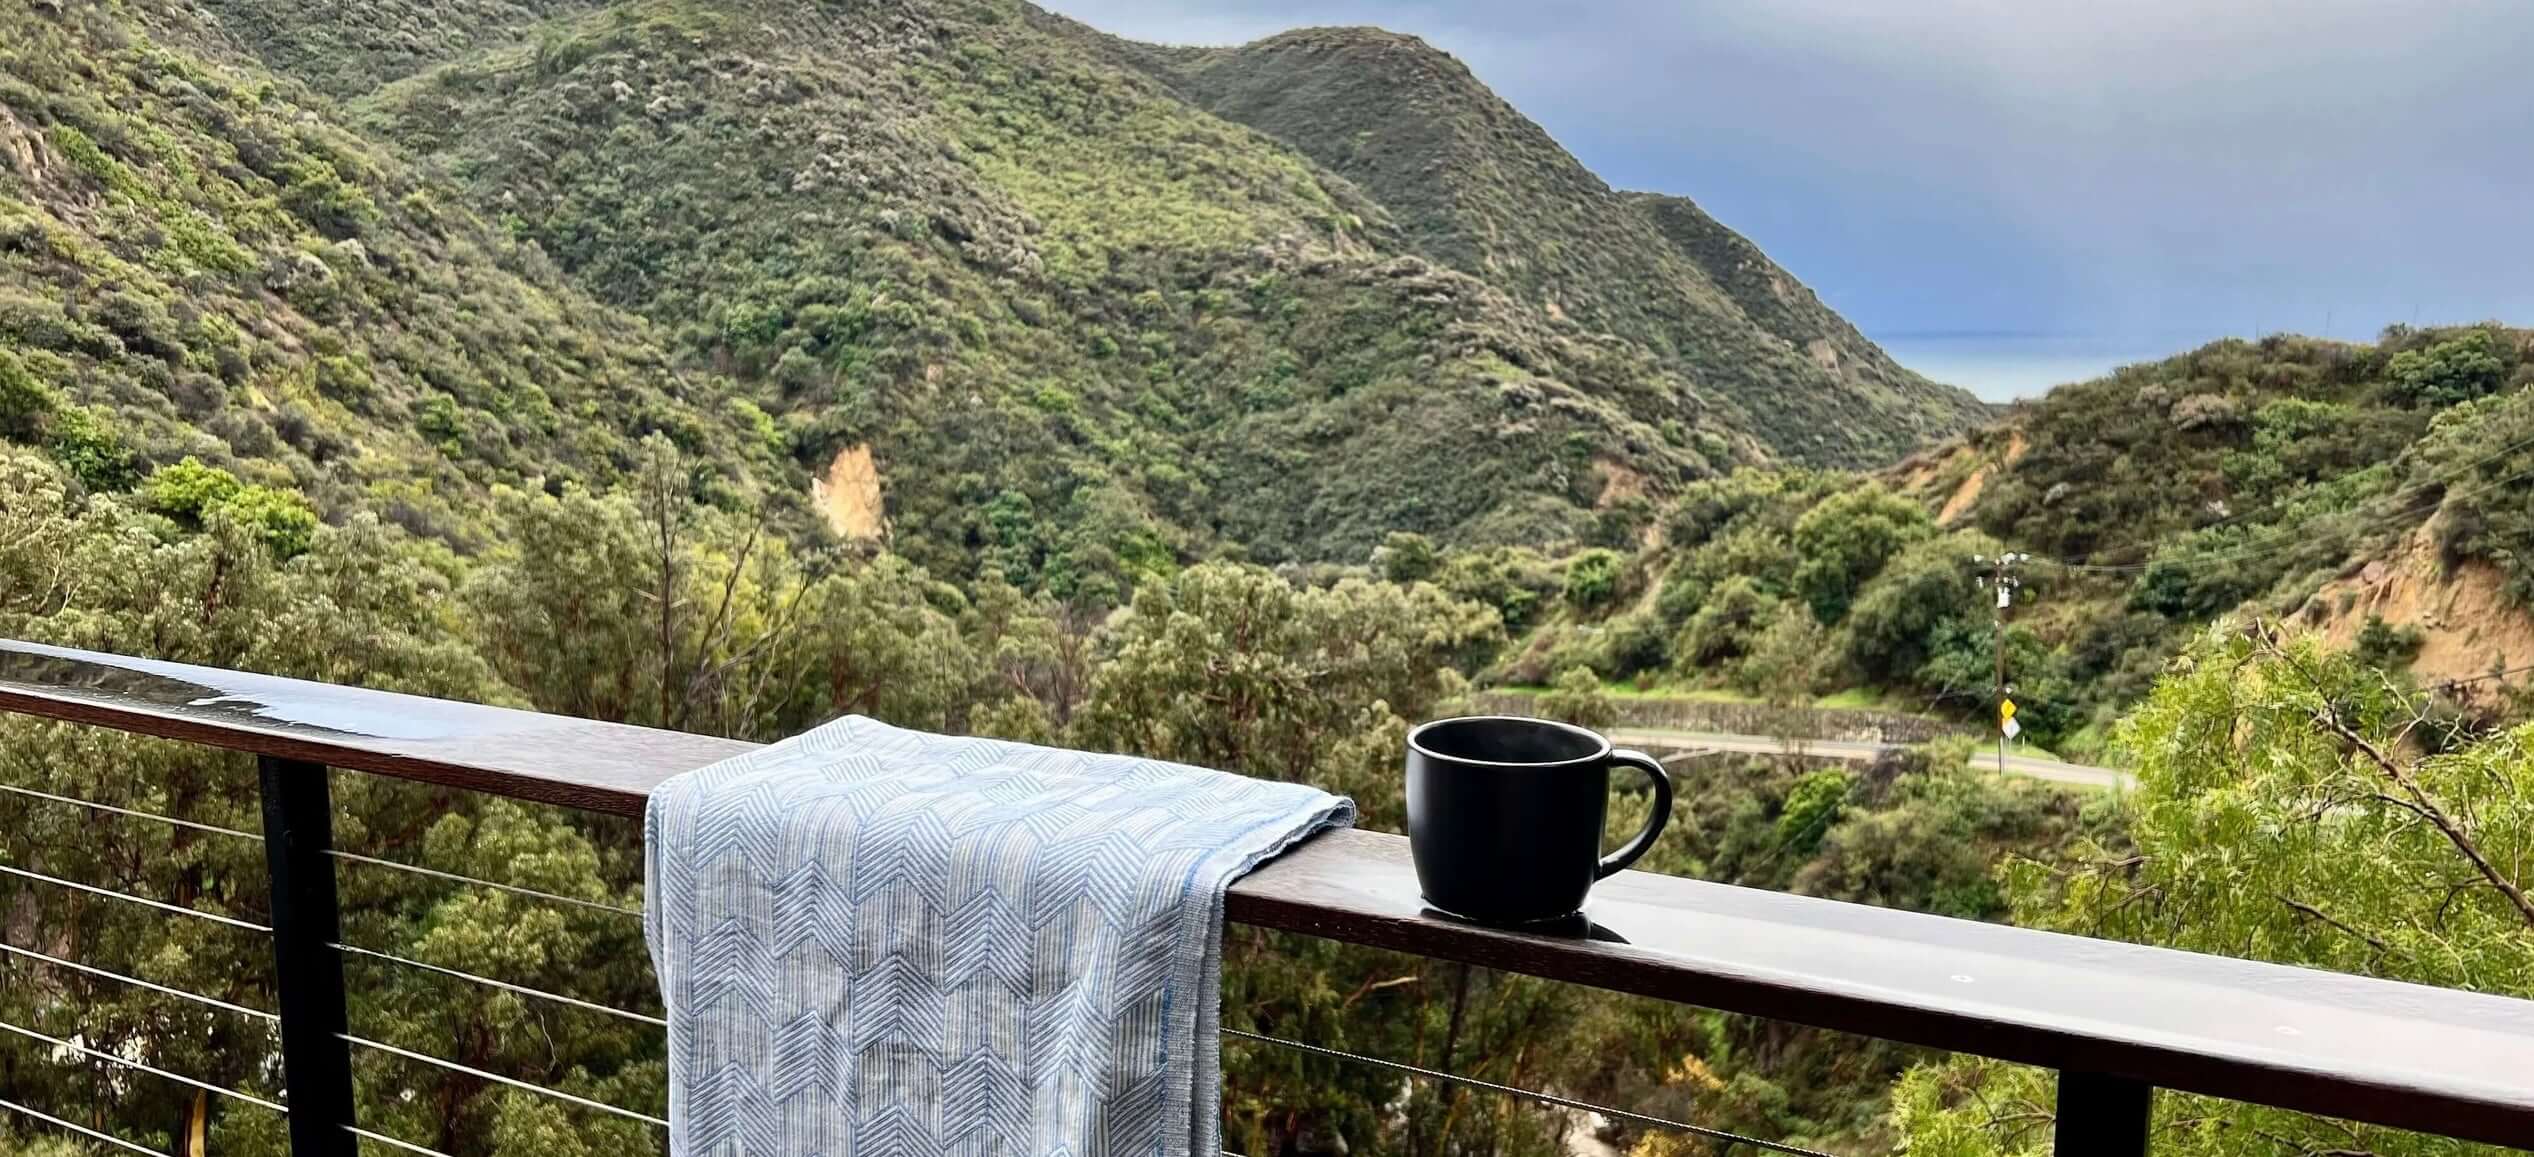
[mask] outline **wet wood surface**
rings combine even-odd
[[[506,708],[0,640],[0,709],[589,810],[639,817],[652,787],[672,775],[751,749],[754,744]]]

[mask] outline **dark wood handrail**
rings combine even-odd
[[[1588,923],[1544,933],[1480,928],[1437,915],[1420,904],[1404,838],[1366,830],[1322,835],[1235,884],[1226,903],[1229,920],[1819,1027],[2472,1140],[2534,1149],[2534,1002],[1884,909],[1630,871],[1597,886]],[[752,745],[673,732],[26,643],[0,641],[0,710],[610,813],[637,816],[654,784]]]

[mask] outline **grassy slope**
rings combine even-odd
[[[101,10],[10,7],[0,15],[0,351],[62,403],[87,406],[146,466],[196,454],[259,480],[302,488],[328,513],[366,505],[457,535],[486,483],[612,477],[630,462],[636,437],[665,429],[731,476],[774,465],[726,380],[678,373],[642,322],[595,304],[457,206],[452,193],[277,91],[269,76],[192,56]]]
[[[2317,606],[2311,600],[2329,581],[2401,552],[2414,535],[2426,536],[2448,571],[2472,562],[2494,566],[2508,577],[2520,610],[2534,601],[2534,531],[2526,513],[2534,460],[2534,331],[2487,327],[2392,331],[2373,346],[2280,336],[2258,342],[2226,341],[2054,391],[1974,442],[1973,458],[1987,463],[1976,495],[1955,520],[2049,557],[2105,569],[2092,572],[2044,568],[2064,597],[2037,614],[2083,655],[2131,654],[2114,683],[2123,701],[2145,691],[2152,670],[2136,657],[2162,651],[2135,645],[2161,621],[2169,629],[2239,610],[2319,624],[2349,608]],[[2389,626],[2470,632],[2482,625],[2394,622]]]
[[[1672,481],[1758,454],[1710,417],[1711,398],[1633,347],[1554,324],[1475,280],[1412,257],[1362,195],[1258,134],[1195,111],[1153,81],[1099,62],[1004,4],[885,5],[843,10],[776,2],[711,7],[685,0],[643,0],[545,29],[537,45],[470,57],[394,86],[373,101],[374,124],[416,150],[437,155],[595,292],[672,325],[693,354],[779,384],[803,458],[873,442],[901,546],[939,568],[962,569],[982,554],[1016,578],[1055,581],[1240,543],[1261,557],[1363,557],[1384,530],[1404,526],[1465,540],[1555,541],[1576,533],[1611,472]]]
[[[2382,664],[2454,679],[2534,659],[2534,386],[2534,331],[2487,326],[2391,331],[2375,345],[2278,336],[2257,342],[2230,340],[2056,390],[1957,442],[1876,474],[1738,480],[1693,490],[1660,518],[1667,539],[1633,558],[1623,596],[1588,612],[1564,607],[1545,620],[1507,674],[1537,680],[1579,662],[1610,676],[1741,688],[1803,669],[1807,694],[1871,684],[1897,698],[1976,717],[1990,710],[1989,593],[1969,580],[2002,545],[2035,554],[2009,624],[2010,668],[2028,724],[2084,746],[2098,721],[2138,699],[2186,635],[2227,614],[2258,614],[2357,643]],[[1919,512],[1900,549],[1864,561],[1853,596],[1817,625],[1775,636],[1772,624],[1818,619],[1803,590],[1805,516],[1880,490]],[[2491,684],[2458,693],[2489,715],[2512,711]],[[1830,544],[1862,541],[1853,516],[1846,531],[1815,531]],[[1851,608],[1871,608],[1865,635]]]
[[[231,42],[252,47],[270,68],[335,98],[352,97],[467,52],[517,41],[551,18],[600,6],[603,0],[432,0],[428,3],[312,3],[307,0],[218,0],[210,5]]]
[[[1740,420],[1790,460],[1848,466],[1881,465],[1925,438],[1958,431],[1986,412],[1964,392],[1936,385],[1899,366],[1748,241],[1716,223],[1684,198],[1616,193],[1451,57],[1413,38],[1369,28],[1301,30],[1227,49],[1156,49],[1103,38],[1107,51],[1146,67],[1219,115],[1260,128],[1355,182],[1390,209],[1421,253],[1488,279],[1518,298],[1642,344],[1737,405]]]
[[[1238,543],[1261,558],[1359,558],[1389,528],[1419,529],[1458,541],[1559,542],[1585,530],[1606,498],[1777,455],[1885,461],[1916,435],[1960,428],[1961,401],[1892,367],[1824,311],[1811,322],[1850,367],[1835,383],[1794,340],[1759,325],[1685,256],[1657,267],[1605,259],[1618,250],[1684,252],[1567,158],[1519,182],[1480,182],[1506,199],[1562,196],[1545,181],[1578,180],[1632,223],[1625,235],[1571,244],[1583,264],[1552,271],[1460,258],[1403,191],[1347,180],[1263,134],[1205,113],[1176,89],[1119,62],[1105,38],[1011,0],[907,0],[845,9],[774,0],[723,5],[642,0],[597,12],[573,0],[487,4],[484,32],[430,4],[372,0],[349,32],[273,0],[211,0],[230,36],[331,91],[358,94],[361,71],[389,87],[364,99],[372,128],[439,160],[595,294],[675,328],[682,351],[779,389],[797,456],[812,463],[865,440],[876,448],[899,545],[940,568],[990,567],[1059,585]],[[1502,159],[1448,146],[1454,162],[1486,167],[1537,162],[1546,138],[1490,96],[1510,142]],[[1598,313],[1640,299],[1661,316],[1639,325]],[[1501,218],[1563,217],[1563,205],[1511,203]],[[1551,306],[1545,277],[1581,282]]]

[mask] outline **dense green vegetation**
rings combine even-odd
[[[2402,742],[2431,707],[2351,658],[2262,628],[2201,639],[2122,729],[2124,746],[2138,754],[2141,783],[2127,825],[2134,847],[2086,848],[2067,860],[2013,863],[2004,874],[2016,922],[2058,930],[2534,998],[2534,908],[2523,900],[2521,873],[2534,825],[2534,731],[2520,727],[2454,753],[2421,759]],[[2047,1151],[2048,1074],[2012,1066],[1959,1060],[1913,1070],[1894,1095],[1894,1122],[1915,1152],[1944,1157],[2006,1157]],[[2365,1153],[2397,1157],[2493,1152],[2486,1148],[2199,1097],[2161,1095],[2151,1144],[2158,1154]]]
[[[1402,733],[1482,682],[1554,683],[1540,708],[1589,723],[1616,719],[1604,680],[1692,686],[1793,705],[1835,691],[1984,717],[2001,644],[2031,738],[2135,759],[2143,790],[2125,802],[1969,775],[1945,747],[1849,769],[1767,758],[1688,764],[1669,834],[1641,866],[1740,884],[2530,995],[2524,916],[2416,815],[2452,806],[2495,865],[2521,859],[2530,763],[2506,699],[2405,683],[2401,667],[2503,652],[2534,590],[2534,336],[2496,326],[2388,332],[2380,343],[2227,342],[2062,389],[1895,467],[1857,475],[1982,413],[1895,365],[1760,253],[1682,199],[1613,193],[1444,55],[1389,33],[1322,29],[1218,51],[1130,46],[1008,0],[905,0],[846,7],[782,1],[121,1],[0,13],[0,635],[766,740],[854,711],[904,724],[1140,753],[1319,783],[1357,798],[1367,826],[1397,830]],[[2035,1152],[2048,1100],[2029,1073],[1433,962],[1233,929],[1224,1023],[1836,1150],[1976,1155]],[[1570,1119],[1322,1058],[1238,1046],[1226,1060],[1228,1142],[1246,1154],[1550,1151]],[[620,1007],[657,1011],[636,921],[347,864],[351,942]],[[351,965],[358,1033],[650,1113],[665,1101],[658,1037],[629,1023],[366,959]],[[640,903],[639,833],[632,825],[345,774],[338,837],[354,851],[614,905]],[[262,853],[250,840],[0,797],[0,861],[250,921],[264,917]],[[260,1023],[21,958],[0,969],[0,1018],[270,1098],[276,1043]],[[274,1002],[263,944],[236,930],[15,881],[0,939],[256,1008]],[[253,830],[251,764],[230,755],[0,718],[0,782]],[[642,1126],[367,1053],[358,1072],[365,1125],[459,1156],[642,1152]],[[0,1046],[0,1089],[163,1150],[279,1153],[278,1117],[15,1042]],[[2396,1136],[2168,1098],[2161,1145],[2219,1154],[2256,1131],[2297,1151],[2462,1152]],[[2410,556],[2499,600],[2472,624],[2355,605],[2367,565]],[[813,516],[808,477],[865,445],[877,456],[887,533],[845,542]],[[1986,575],[2006,550],[2031,552],[2001,641]],[[2207,624],[2245,610],[2347,641],[2348,649]],[[1641,1157],[1703,1155],[1702,1141],[1621,1128],[1606,1138]],[[80,1154],[83,1144],[10,1119],[0,1150]],[[1614,836],[1644,818],[1633,792],[1613,806]]]
[[[2003,647],[2024,726],[2037,743],[2100,742],[2102,725],[2143,696],[2166,661],[2200,625],[2241,608],[2334,630],[2393,669],[2409,665],[2434,627],[2458,653],[2481,655],[2484,669],[2534,663],[2534,653],[2509,653],[2504,622],[2364,619],[2349,582],[2369,564],[2425,552],[2430,569],[2465,582],[2474,566],[2493,568],[2510,593],[2488,613],[2524,620],[2534,588],[2534,563],[2525,552],[2534,466],[2534,333],[2487,326],[2390,332],[2375,346],[2287,338],[2226,342],[2054,391],[1958,443],[1881,473],[1749,472],[1690,484],[1655,515],[1656,539],[1617,564],[1604,549],[1541,564],[1618,592],[1563,604],[1501,673],[1523,683],[1581,664],[1608,678],[1684,682],[1791,700],[1858,686],[1933,710],[1978,716],[1994,709],[1996,559],[2022,551]]]
[[[1455,60],[1416,39],[1371,28],[1296,30],[1233,49],[1164,49],[1107,40],[1112,54],[1150,70],[1217,115],[1260,129],[1351,181],[1391,211],[1409,243],[1433,261],[1480,274],[1518,300],[1642,345],[1724,399],[1736,421],[1795,462],[1869,467],[1985,415],[1974,399],[1900,367],[1758,249],[1682,198],[1616,193]]]
[[[388,153],[309,114],[260,79],[157,46],[99,8],[60,12],[15,5],[0,15],[0,436],[45,445],[93,489],[122,490],[191,456],[255,486],[295,491],[328,518],[366,509],[463,544],[480,528],[464,513],[492,482],[605,483],[622,475],[640,435],[663,431],[733,480],[785,470],[753,425],[763,419],[725,378],[677,372],[641,322],[599,306],[562,283],[540,256],[501,238]]]
[[[469,560],[366,514],[279,544],[234,484],[199,466],[161,472],[163,495],[87,495],[61,466],[25,450],[0,453],[0,634],[767,739],[850,710],[917,725],[1148,753],[1316,782],[1356,796],[1370,826],[1396,830],[1402,819],[1396,761],[1407,720],[1435,714],[1505,639],[1497,612],[1434,587],[1361,577],[1303,587],[1255,567],[1212,562],[1145,585],[1122,614],[1096,625],[997,582],[964,593],[895,558],[799,556],[748,521],[691,501],[693,465],[654,435],[623,491],[498,492],[491,534],[503,547]],[[1906,1058],[1840,1061],[1766,1026],[1700,1021],[1570,988],[1244,931],[1227,969],[1225,1022],[1393,1056],[1448,1059],[1485,1077],[1670,1097],[1758,1127],[1831,1139],[1876,1129],[1873,1099],[1811,1071],[1828,1064],[1876,1089]],[[1956,760],[1897,765],[1854,778],[1757,762],[1718,767],[1680,802],[1679,829],[1648,864],[1740,881],[1979,916],[2003,910],[1984,873],[1995,848],[2047,851],[2087,830],[2070,796],[1932,771]],[[634,920],[354,866],[344,876],[350,940],[411,958],[638,1010],[656,1007]],[[353,965],[355,1031],[468,1065],[657,1113],[664,1093],[657,1034],[528,998],[462,999],[446,977],[363,960]],[[629,825],[354,775],[337,780],[344,846],[370,855],[622,905],[639,901],[639,836]],[[1385,1151],[1413,1132],[1453,1152],[1534,1148],[1564,1123],[1517,1105],[1471,1115],[1429,1088],[1399,1117],[1380,1074],[1272,1053],[1232,1058],[1232,1127],[1245,1151],[1282,1152],[1312,1136]],[[203,910],[262,918],[261,850],[246,841],[14,796],[0,802],[5,862]],[[270,1097],[274,1040],[253,1022],[105,981],[21,961],[0,987],[0,1018]],[[12,718],[0,722],[0,779],[47,792],[253,830],[251,764],[239,757]],[[261,941],[237,931],[25,883],[13,884],[9,941],[257,1008],[273,1002]],[[369,1126],[456,1154],[610,1153],[650,1144],[639,1126],[366,1054],[358,1075]],[[267,1112],[0,1049],[0,1074],[15,1097],[89,1113],[125,1135],[165,1145],[205,1111],[217,1152],[279,1152],[278,1124]],[[1733,1096],[1659,1076],[1685,1056],[1732,1084]],[[155,509],[184,495],[219,495],[182,523]],[[1641,822],[1642,795],[1613,810],[1614,832]]]
[[[1750,250],[1786,303],[1759,323],[1687,255],[1641,263],[1635,252],[1685,253],[1531,127],[1513,151],[1555,177],[1496,190],[1487,218],[1571,221],[1574,234],[1524,244],[1583,256],[1563,305],[1520,265],[1445,244],[1411,186],[1351,180],[1348,167],[1208,113],[1159,58],[1128,61],[1107,38],[1009,0],[935,0],[833,9],[780,0],[709,6],[678,0],[443,5],[373,0],[351,22],[273,0],[214,0],[218,36],[355,104],[374,132],[438,163],[485,209],[599,296],[662,323],[685,358],[762,385],[788,455],[815,468],[847,446],[875,449],[895,548],[949,576],[988,565],[1025,587],[1118,600],[1137,577],[1219,551],[1275,560],[1361,560],[1387,530],[1408,528],[1459,543],[1561,544],[1593,532],[1600,508],[1737,464],[1782,458],[1866,465],[1968,424],[1981,411],[1963,394],[1908,375]],[[1589,302],[1633,303],[1644,324],[1603,316]],[[1420,75],[1443,57],[1421,47],[1397,66]],[[1565,183],[1597,189],[1591,201],[1564,200]]]

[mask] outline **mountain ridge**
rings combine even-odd
[[[1300,28],[1230,48],[1162,48],[1106,37],[1105,50],[1165,79],[1208,110],[1267,132],[1365,188],[1396,213],[1424,256],[1497,280],[1549,311],[1638,340],[1681,360],[1743,405],[1745,420],[1766,423],[1763,407],[1780,406],[1827,443],[1812,449],[1782,441],[1788,457],[1813,464],[1874,465],[1928,435],[1949,432],[1989,412],[1966,394],[1906,371],[1752,243],[1679,196],[1614,190],[1484,84],[1461,62],[1416,37],[1375,28]],[[1870,427],[1852,400],[1902,420],[1897,431]],[[1827,379],[1815,399],[1790,388],[1813,373]]]
[[[1773,334],[1685,257],[1660,258],[1667,282],[1581,294],[1571,310],[1503,260],[1462,263],[1363,180],[1189,99],[1183,87],[1119,54],[1111,39],[1021,3],[927,0],[844,10],[765,0],[713,8],[671,0],[472,4],[502,37],[467,30],[434,6],[379,2],[342,30],[278,0],[209,0],[220,36],[344,101],[361,126],[437,169],[599,299],[650,318],[692,362],[734,374],[767,395],[795,462],[816,472],[860,446],[875,456],[895,543],[948,574],[988,552],[1019,580],[1097,571],[1115,576],[1231,548],[1267,561],[1360,559],[1389,529],[1421,530],[1456,541],[1553,543],[1598,535],[1628,494],[1779,458],[1873,465],[1979,418],[1978,405],[1902,372],[1851,330]],[[1557,150],[1551,176],[1578,181],[1629,229],[1623,249],[1678,252],[1628,201]],[[1644,297],[1677,322],[1634,324],[1607,304]]]
[[[93,487],[114,490],[188,457],[305,495],[326,516],[379,509],[416,528],[466,539],[460,508],[492,486],[610,485],[634,464],[638,439],[661,432],[720,468],[713,491],[726,501],[783,470],[749,434],[751,402],[724,377],[675,367],[646,322],[591,302],[528,251],[488,227],[409,166],[242,73],[167,49],[98,10],[10,11],[0,100],[0,370],[24,381],[0,432],[49,439]],[[64,439],[92,426],[112,435],[68,450]]]

